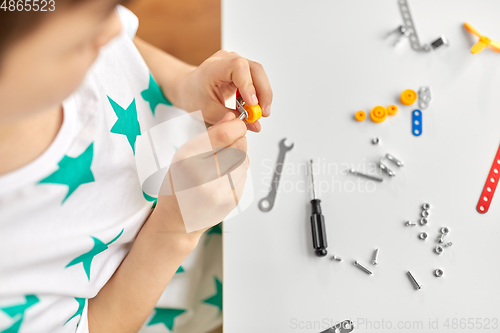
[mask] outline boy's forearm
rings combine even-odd
[[[89,329],[90,333],[103,332],[137,332],[144,323],[151,312],[173,276],[188,254],[196,247],[199,237],[198,233],[188,234],[165,232],[163,226],[164,221],[160,221],[158,217],[153,213],[141,230],[137,237],[131,250],[120,266],[108,282],[99,292],[97,296],[89,300],[88,313]]]
[[[179,92],[183,78],[189,73],[193,71],[196,67],[183,62],[180,60],[157,48],[137,37],[134,38],[134,43],[141,54],[167,99],[175,105],[182,108],[182,104],[180,100]]]

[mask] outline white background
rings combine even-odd
[[[500,230],[500,198],[495,198],[487,215],[478,214],[475,208],[500,141],[500,55],[487,49],[475,56],[468,51],[476,41],[462,26],[466,20],[487,36],[500,40],[500,1],[414,1],[409,2],[421,42],[431,42],[440,35],[446,36],[451,44],[429,54],[414,52],[406,39],[395,49],[383,36],[403,23],[396,0],[361,1],[307,0],[224,0],[223,5],[223,47],[264,64],[274,90],[272,117],[262,120],[262,133],[248,135],[255,194],[254,204],[242,214],[224,224],[224,332],[319,332],[327,328],[324,320],[367,319],[379,330],[361,324],[354,332],[384,332],[382,320],[391,322],[394,332],[500,332],[500,246],[497,240]],[[301,181],[307,180],[303,166],[311,157],[326,170],[316,170],[316,179],[324,187],[320,195],[327,227],[329,257],[319,259],[313,253],[310,226],[310,197]],[[406,164],[402,169],[394,168],[398,176],[375,185],[341,173],[347,163],[363,170],[386,153],[391,153]],[[430,107],[423,112],[423,135],[417,138],[411,134],[411,111],[418,106],[402,107],[398,95],[405,89],[417,90],[422,85],[430,85],[433,97]],[[266,196],[278,152],[278,143],[284,136],[296,145],[288,154],[275,206],[268,214],[257,209],[257,201]],[[400,107],[399,113],[380,124],[353,121],[355,111],[396,104]],[[444,225],[452,230],[446,240],[455,243],[440,256],[433,252],[438,231]],[[428,226],[404,227],[405,219],[417,220],[424,202],[432,205]],[[473,318],[474,328],[462,330],[451,328],[454,320]],[[423,329],[396,329],[399,321],[423,321]],[[375,275],[369,276],[352,265],[356,259],[373,269]],[[416,292],[406,275],[410,269],[424,288]],[[369,264],[374,248],[380,248],[379,266]],[[497,329],[482,330],[477,327],[497,319]],[[417,238],[419,231],[428,231],[429,239],[423,242]],[[429,320],[439,320],[439,329],[428,329]],[[444,269],[444,277],[436,278],[433,274],[436,268]],[[371,137],[381,137],[382,145],[372,146]],[[332,253],[345,259],[340,263],[329,260]],[[444,325],[447,318],[450,324],[449,331]]]

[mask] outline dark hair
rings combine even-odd
[[[7,9],[0,8],[0,64],[1,64],[3,56],[7,48],[16,41],[19,40],[37,28],[41,22],[54,16],[58,12],[67,8],[83,4],[90,1],[103,1],[103,0],[46,0],[40,0],[39,4],[41,9],[41,4],[46,3],[46,11],[36,11],[32,10],[28,11],[24,10],[18,11],[17,5],[18,1],[14,0],[7,0],[6,3]],[[117,5],[117,4],[125,2],[120,0],[109,0],[110,9]],[[15,10],[11,11],[9,10],[10,2],[15,3]],[[49,10],[51,6],[52,1],[54,2],[56,8],[52,11]]]

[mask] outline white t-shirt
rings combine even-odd
[[[151,212],[156,199],[144,193],[139,182],[134,155],[135,140],[138,136],[168,118],[186,113],[174,107],[162,94],[132,40],[138,27],[138,18],[122,6],[118,9],[124,28],[122,33],[103,48],[79,89],[63,102],[64,118],[62,126],[54,141],[42,155],[30,164],[0,177],[0,332],[88,332],[87,311],[87,300],[95,296],[110,278],[130,250],[139,230]],[[185,261],[166,289],[155,309],[140,332],[205,332],[221,324],[222,296],[221,228],[217,226],[209,230]],[[190,132],[191,128],[178,128],[181,137]]]

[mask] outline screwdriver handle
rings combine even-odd
[[[313,246],[315,250],[315,254],[319,257],[323,257],[327,255],[327,245],[326,230],[325,226],[324,217],[322,214],[320,203],[322,201],[318,199],[312,199],[311,202],[312,210],[311,221],[311,225]]]

